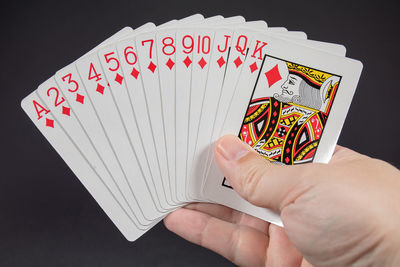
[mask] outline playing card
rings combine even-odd
[[[167,199],[171,205],[178,204],[174,200],[171,193],[171,185],[168,164],[168,158],[166,148],[166,143],[161,99],[159,78],[157,69],[159,65],[157,60],[156,51],[154,44],[155,40],[155,32],[152,33],[144,34],[135,38],[135,43],[138,53],[138,61],[141,72],[142,83],[145,89],[146,87],[145,94],[147,105],[151,111],[149,113],[151,125],[155,143],[157,148],[157,153],[163,179],[165,190],[167,194]]]
[[[22,106],[32,119],[30,112],[34,107],[39,120],[42,119],[43,124],[34,121],[37,126],[93,196],[128,240],[133,241],[159,221],[159,219],[146,226],[141,225],[135,214],[140,211],[136,200],[125,197],[123,193],[124,185],[121,181],[121,170],[116,165],[115,159],[110,152],[110,147],[104,139],[103,130],[99,128],[99,122],[93,113],[92,105],[86,94],[84,87],[77,72],[74,63],[57,72],[58,86],[53,78],[42,84],[37,91],[22,101]],[[132,32],[131,28],[126,27],[105,41],[101,45],[115,40]],[[135,228],[128,229],[123,216],[128,216],[131,221],[129,228],[133,222]],[[49,128],[54,129],[51,135],[47,132]],[[30,103],[27,99],[31,97],[36,98]],[[115,209],[115,200],[119,206]],[[91,166],[81,167],[87,163]],[[68,131],[66,136],[63,130]],[[126,215],[120,215],[121,211]],[[142,217],[142,214],[137,214]]]
[[[113,151],[111,146],[108,141],[91,103],[88,98],[82,83],[74,65],[72,64],[56,73],[55,78],[58,81],[55,87],[59,92],[60,97],[64,98],[69,107],[72,109],[80,126],[88,138],[82,137],[77,141],[88,145],[92,144],[100,159],[114,181],[116,186],[107,186],[111,189],[116,187],[116,192],[120,192],[125,202],[130,206],[130,203],[134,203],[137,211],[137,204],[132,195],[127,189],[129,188],[126,178]]]
[[[163,198],[164,195],[162,182],[158,175],[159,173],[159,169],[157,163],[149,160],[143,146],[143,141],[153,141],[151,140],[146,140],[141,136],[136,119],[124,80],[124,75],[122,70],[120,61],[122,57],[118,57],[117,49],[115,44],[112,44],[105,47],[98,52],[99,58],[102,64],[104,72],[110,84],[110,88],[118,110],[121,117],[124,123],[125,128],[128,134],[130,142],[136,154],[145,177],[149,177],[147,184],[152,193],[153,199],[155,199],[158,210],[163,211],[167,209],[165,197]],[[154,24],[148,29],[133,32],[136,34],[154,29]]]
[[[49,87],[49,93],[54,99],[54,105],[59,104],[59,110],[55,111],[51,110],[40,98],[36,91],[22,100],[21,105],[24,110],[36,126],[67,164],[82,183],[121,232],[128,240],[133,241],[144,233],[134,222],[136,218],[130,216],[128,212],[116,201],[116,197],[100,177],[94,166],[88,159],[82,155],[79,148],[76,143],[72,141],[69,135],[64,132],[63,128],[57,119],[52,115],[58,112],[62,112],[67,113],[66,108],[68,108],[60,96],[57,97],[57,87]],[[65,113],[61,116],[67,116]]]
[[[204,111],[201,115],[199,125],[201,133],[198,135],[200,140],[196,144],[195,162],[192,168],[192,175],[196,176],[189,183],[191,193],[198,199],[205,199],[201,196],[202,186],[204,183],[205,177],[212,159],[211,155],[212,149],[209,144],[213,141],[210,136],[217,138],[219,135],[219,123],[226,117],[222,114],[226,113],[238,78],[241,72],[242,66],[247,54],[248,47],[255,33],[256,32],[245,29],[247,23],[243,25],[241,29],[236,30],[232,36],[231,45],[227,59],[225,72],[223,77],[217,78],[221,84],[218,88],[218,83],[215,79],[215,85],[211,85],[205,97],[204,104]],[[266,23],[261,23],[260,28],[265,27]]]
[[[331,157],[359,78],[362,67],[361,63],[345,57],[346,49],[343,45],[307,39],[307,33],[300,31],[289,31],[283,27],[269,27],[265,21],[247,21],[241,16],[228,17],[218,16],[204,18],[200,13],[178,20],[172,20],[158,26],[148,23],[134,30],[129,27],[122,29],[77,60],[58,71],[21,102],[23,109],[127,239],[135,240],[165,217],[170,212],[192,201],[203,201],[219,203],[282,226],[279,214],[263,208],[255,207],[235,193],[216,165],[213,155],[214,143],[221,135],[234,133],[268,161],[281,165],[289,165],[315,162],[326,163]]]
[[[176,186],[177,196],[180,201],[187,201],[186,192],[186,167],[187,151],[188,147],[187,142],[187,137],[189,121],[190,92],[191,76],[193,57],[194,38],[193,37],[193,29],[190,28],[186,29],[180,29],[176,31],[176,40],[175,69],[176,73],[175,96],[175,121],[176,167]],[[216,16],[214,17],[205,19],[202,25],[207,25],[219,22],[223,20],[223,16]]]
[[[199,124],[203,124],[199,142],[196,149],[198,150],[197,154],[200,158],[196,159],[196,167],[194,167],[196,171],[203,171],[203,179],[193,179],[196,183],[200,183],[199,180],[203,181],[202,183],[204,187],[205,178],[212,160],[213,146],[209,146],[210,143],[214,143],[220,135],[223,122],[227,113],[241,69],[243,60],[249,44],[256,33],[255,31],[246,29],[245,31],[237,31],[234,37],[234,44],[237,43],[232,50],[227,65],[227,70],[225,74],[223,85],[219,94],[219,98],[216,112],[212,112],[215,108],[215,104],[209,104],[206,110],[211,110],[211,112],[203,114]],[[282,35],[281,30],[277,31],[273,28],[269,28],[268,32],[272,32],[272,36],[280,37],[280,39],[299,44],[334,54],[344,56],[346,50],[344,46],[340,45],[321,42],[317,42],[310,40],[301,40],[299,36],[294,39],[290,37],[291,32],[286,32]],[[215,103],[213,98],[212,97],[206,98],[205,103],[211,102]],[[205,126],[213,121],[212,127]],[[210,117],[209,113],[215,114],[214,118]],[[213,90],[215,94],[219,90]],[[211,141],[210,138],[210,129],[211,131]],[[197,184],[193,187],[198,188]]]
[[[164,210],[169,209],[173,204],[170,195],[168,177],[166,174],[167,165],[158,159],[158,151],[157,146],[160,142],[156,141],[159,135],[153,135],[152,127],[150,117],[150,111],[152,106],[147,105],[145,90],[141,77],[142,71],[138,63],[138,51],[136,47],[135,40],[136,36],[134,36],[118,42],[116,47],[120,60],[121,67],[127,91],[135,117],[137,125],[142,142],[149,164],[152,166],[151,169],[154,181],[156,185],[157,194],[161,205]],[[177,22],[175,21],[167,24],[173,24]]]
[[[190,175],[188,175],[189,180],[187,190],[192,199],[201,199],[202,175],[206,166],[207,152],[211,136],[212,130],[212,125],[220,95],[220,91],[226,72],[226,64],[229,57],[229,53],[231,49],[231,42],[234,31],[233,29],[250,27],[255,30],[265,31],[267,27],[266,23],[262,21],[257,21],[255,22],[248,22],[241,24],[231,25],[224,29],[220,29],[215,32],[214,38],[214,42],[211,55],[209,71],[205,87],[203,99],[197,126],[198,128],[196,137],[194,140],[194,146],[193,163]]]
[[[297,164],[309,161],[327,163],[331,156],[357,84],[361,72],[362,66],[359,61],[337,56],[306,47],[297,45],[265,35],[257,35],[251,45],[237,85],[235,93],[229,108],[221,134],[237,134],[263,156],[267,159],[285,164]],[[231,188],[218,169],[217,165],[213,161],[204,189],[204,194],[209,199],[271,222],[281,225],[279,215],[267,209],[255,207],[238,196]]]
[[[177,27],[188,27],[204,22],[204,17],[189,20],[180,20],[178,25],[174,25],[172,29],[164,29],[156,35],[156,43],[155,45],[157,53],[157,59],[160,64],[158,69],[163,116],[168,162],[169,174],[172,197],[176,203],[181,202],[178,198],[176,190],[177,185],[176,178],[176,155],[175,150],[176,146],[175,141],[175,79],[176,74],[174,66],[175,65],[176,39],[175,31]],[[165,65],[161,63],[165,61]]]
[[[243,17],[234,17],[229,20],[225,19],[223,22],[218,24],[218,27],[208,28],[199,28],[195,29],[193,39],[194,37],[194,42],[192,54],[194,64],[192,67],[190,92],[189,119],[187,142],[186,187],[186,197],[190,200],[194,200],[194,196],[189,188],[189,181],[192,179],[191,174],[192,164],[198,132],[198,127],[203,101],[207,78],[209,71],[210,62],[215,32],[215,28],[229,26],[233,27],[241,24],[245,21]]]
[[[146,137],[141,136],[140,132],[137,127],[137,124],[132,107],[125,84],[124,77],[118,56],[117,49],[115,44],[111,44],[98,52],[100,60],[107,78],[110,82],[110,87],[116,102],[125,126],[143,171],[144,171],[146,177],[151,177],[151,181],[148,182],[148,186],[153,188],[151,192],[154,192],[153,198],[157,200],[159,209],[167,210],[168,209],[163,185],[159,175],[159,170],[157,162],[149,161],[142,145],[143,142],[151,142],[151,139],[145,140]],[[144,28],[140,31],[136,31],[129,37],[132,38],[138,34],[144,32],[155,29],[153,24],[151,27]],[[204,17],[200,15],[195,15],[184,19],[184,21],[189,22],[196,20],[200,20]]]
[[[178,183],[176,177],[176,170],[175,161],[177,161],[175,154],[176,139],[178,139],[175,134],[175,101],[175,78],[176,72],[174,67],[175,63],[170,57],[175,56],[176,47],[174,46],[176,34],[171,35],[170,33],[176,31],[176,29],[167,30],[165,28],[159,33],[169,35],[159,39],[155,46],[158,50],[157,54],[159,55],[158,62],[165,62],[165,64],[158,64],[158,69],[163,115],[164,128],[169,171],[170,182],[170,186],[173,198],[177,202],[187,200],[183,198],[178,198],[177,189],[176,190]],[[189,21],[188,20],[183,24],[181,19],[180,24],[171,26],[172,28],[181,27],[188,28],[197,25],[208,25],[224,19],[222,16],[216,16],[203,20],[199,20],[199,18]],[[236,21],[244,18],[232,17],[223,20],[232,21]],[[173,91],[164,88],[169,86]],[[185,185],[182,182],[181,185]]]
[[[161,200],[164,209],[170,209],[174,204],[171,198],[171,193],[169,187],[169,181],[167,163],[165,160],[160,161],[158,157],[162,157],[164,150],[162,149],[165,144],[160,138],[164,135],[159,132],[153,135],[151,120],[150,117],[153,117],[151,110],[153,104],[151,102],[147,103],[145,88],[141,78],[143,72],[138,63],[138,52],[136,48],[135,36],[132,36],[127,39],[119,42],[117,45],[117,49],[120,60],[122,71],[121,75],[123,76],[137,123],[144,148],[151,166],[151,170],[156,186],[157,193]],[[198,14],[181,20],[181,21],[192,22],[204,18]],[[156,28],[163,29],[177,24],[177,21],[171,21]],[[163,126],[162,124],[158,124],[153,128]],[[149,99],[152,99],[150,93],[147,92]],[[157,96],[157,92],[153,91],[153,95]],[[159,149],[156,149],[157,144]],[[152,55],[154,53],[152,49]]]
[[[176,27],[182,24],[182,19],[177,26],[176,24],[173,29],[164,29],[156,34],[155,45],[157,54],[158,70],[163,116],[166,144],[171,191],[172,197],[175,202],[180,202],[176,190],[177,186],[176,175],[176,168],[175,164],[176,160],[176,155],[175,151],[176,147],[175,140],[175,88],[176,70],[175,65],[176,59],[175,55],[176,49]],[[185,21],[184,27],[188,27],[190,25],[196,24],[203,21],[203,17],[199,17],[195,20],[191,20],[190,23],[186,20]]]
[[[140,167],[138,159],[132,146],[115,102],[111,93],[109,85],[103,72],[101,64],[95,52],[80,59],[75,63],[89,98],[93,105],[101,121],[107,135],[110,140],[121,165],[129,182],[129,188],[137,201],[143,214],[145,219],[150,222],[161,215],[157,208],[153,199],[154,192],[150,192],[151,188],[146,185],[147,180]]]
[[[129,189],[129,187],[126,176],[122,169],[109,140],[103,129],[103,127],[95,110],[88,96],[74,64],[71,64],[56,73],[55,77],[58,84],[65,97],[70,104],[82,126],[111,174],[118,188],[128,203],[137,203]],[[144,25],[138,29],[146,29],[149,25]],[[136,204],[135,210],[139,210]],[[109,43],[112,39],[108,41]]]

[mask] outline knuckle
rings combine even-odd
[[[242,191],[243,195],[247,201],[252,202],[254,202],[258,200],[257,190],[259,186],[261,180],[263,176],[263,172],[258,164],[249,164],[249,165],[244,168],[246,168],[242,173],[243,176],[241,180],[242,182]]]
[[[238,263],[238,259],[240,254],[241,254],[242,236],[241,234],[242,232],[240,228],[240,226],[236,226],[236,227],[231,234],[230,239],[230,248],[227,255],[228,259],[234,263]]]

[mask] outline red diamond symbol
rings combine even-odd
[[[220,68],[226,63],[223,57],[221,56],[217,61],[218,64]]]
[[[117,73],[115,79],[115,81],[119,83],[120,84],[122,84],[123,79],[123,75],[122,77],[121,75]]]
[[[149,70],[154,73],[155,69],[156,69],[156,65],[151,61],[148,67]]]
[[[76,97],[76,101],[82,104],[84,103],[84,96],[77,93]]]
[[[98,84],[96,90],[98,92],[102,94],[104,93],[104,91],[105,87],[100,84]]]
[[[188,68],[192,62],[190,58],[187,56],[183,62],[186,66]]]
[[[287,163],[288,164],[290,160],[287,156],[285,159],[286,164]]]
[[[70,108],[63,106],[62,107],[62,114],[69,116],[70,116]]]
[[[46,118],[46,126],[49,127],[54,128],[54,120]]]
[[[279,72],[278,65],[276,64],[273,68],[266,72],[265,73],[268,83],[269,87],[270,87],[277,82],[282,79],[282,78]]]
[[[274,102],[274,106],[277,107],[278,105],[278,103],[276,102]]]
[[[242,61],[239,56],[234,60],[234,64],[235,64],[237,68],[242,64]]]
[[[290,152],[290,148],[287,148],[286,151],[286,153],[289,153]]]
[[[171,70],[175,64],[170,58],[169,59],[166,63],[166,66]]]
[[[273,113],[274,118],[275,117],[277,116],[277,112],[275,110]]]
[[[249,66],[251,71],[251,73],[252,73],[258,69],[258,67],[255,61],[254,63]]]
[[[139,72],[134,66],[133,69],[131,73],[132,77],[133,76],[136,80],[139,74]]]
[[[208,63],[204,60],[203,56],[198,63],[203,70],[204,66]]]

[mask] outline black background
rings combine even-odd
[[[124,26],[137,27],[149,21],[157,24],[196,13],[201,13],[205,16],[221,15],[225,16],[242,15],[248,20],[266,20],[270,26],[284,26],[290,30],[305,31],[310,39],[344,44],[347,48],[347,56],[363,61],[364,67],[363,73],[338,143],[365,154],[386,160],[399,167],[399,102],[400,98],[399,51],[399,20],[395,2],[379,1],[357,3],[350,1],[200,1],[131,1],[66,1],[1,3],[1,46],[0,57],[2,94],[0,98],[1,118],[0,243],[0,266],[203,266],[208,265],[231,266],[229,262],[207,250],[191,244],[167,231],[161,223],[155,227],[134,243],[127,242],[108,218],[20,108],[20,101],[46,79],[103,40]]]

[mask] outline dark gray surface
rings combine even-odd
[[[399,22],[395,2],[373,1],[377,4],[330,1],[219,1],[145,1],[77,1],[61,1],[2,4],[1,13],[1,43],[0,58],[2,90],[1,105],[1,132],[0,227],[0,266],[231,266],[229,262],[207,250],[191,244],[168,232],[161,223],[134,243],[127,242],[19,107],[20,100],[56,71],[69,63],[124,26],[136,27],[148,21],[158,24],[175,18],[179,18],[200,12],[206,16],[221,14],[225,16],[242,15],[249,20],[266,20],[270,26],[284,26],[291,30],[305,31],[311,39],[344,44],[347,48],[348,56],[361,60],[364,64],[364,71],[340,138],[339,143],[363,153],[389,161],[399,166],[399,102],[400,98],[399,73]]]

